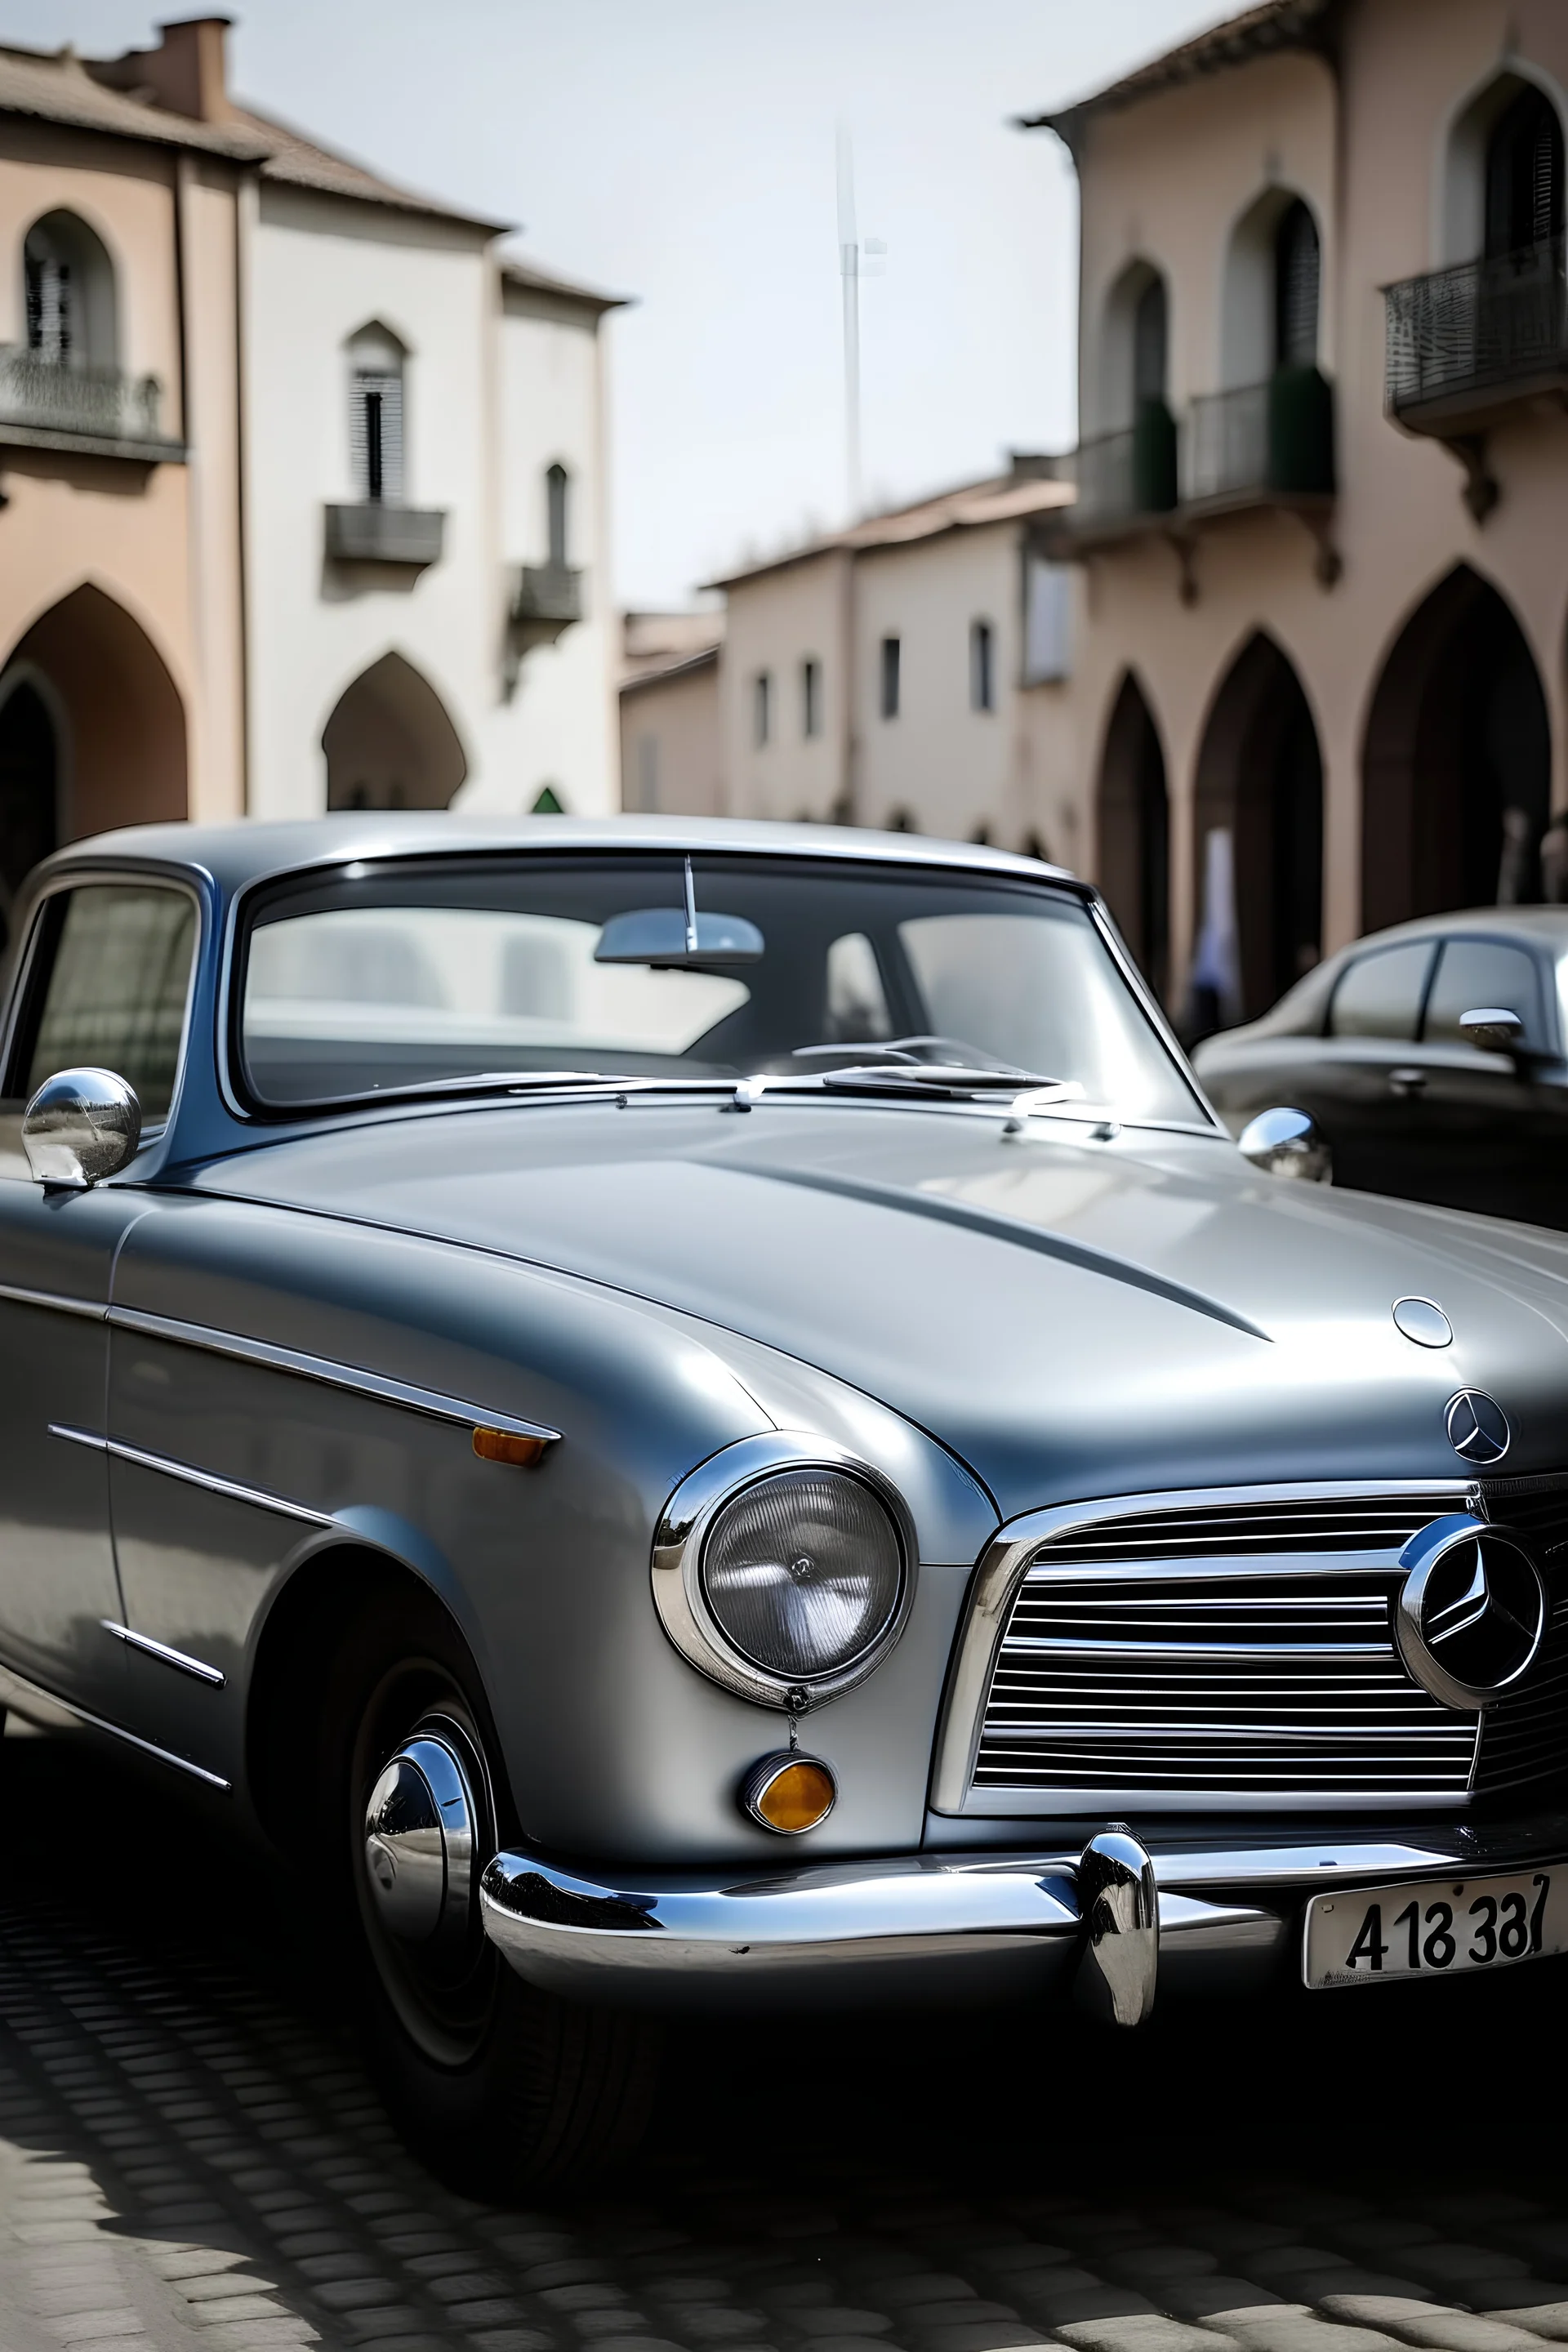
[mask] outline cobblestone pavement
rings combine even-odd
[[[1090,2352],[1528,2352],[1568,2337],[1568,2176],[1563,2146],[1563,1964],[1544,1964],[1503,1981],[1183,2011],[1138,2037],[1106,2038],[1058,2012],[724,2029],[677,2042],[658,2129],[634,2173],[599,2191],[494,2210],[442,2189],[403,2151],[370,2092],[283,1882],[121,1776],[39,1740],[7,1738],[0,1756],[5,1831],[0,1889],[0,2352],[248,2352],[289,2346],[489,2352],[997,2352],[1043,2342]]]

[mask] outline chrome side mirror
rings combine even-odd
[[[1270,1175],[1320,1182],[1331,1182],[1331,1151],[1309,1115],[1295,1108],[1277,1107],[1263,1111],[1251,1120],[1238,1139],[1238,1149],[1253,1166]]]
[[[1466,1042],[1482,1050],[1516,1054],[1521,1050],[1524,1028],[1521,1016],[1513,1011],[1498,1007],[1484,1007],[1465,1012],[1460,1016],[1458,1029]]]
[[[141,1109],[135,1091],[115,1073],[99,1068],[82,1067],[59,1072],[47,1080],[27,1103],[22,1122],[22,1140],[33,1178],[40,1183],[86,1188],[121,1170],[137,1151],[141,1134]]]

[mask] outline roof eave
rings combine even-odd
[[[1264,4],[1223,22],[1067,107],[1031,116],[1011,117],[1012,128],[1051,131],[1075,155],[1083,127],[1098,114],[1120,110],[1198,79],[1289,50],[1321,49],[1326,46],[1327,18],[1336,0],[1264,0]]]

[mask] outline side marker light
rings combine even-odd
[[[477,1426],[473,1432],[472,1443],[474,1454],[480,1459],[521,1467],[531,1466],[539,1462],[546,1449],[546,1440],[541,1437],[519,1434],[487,1426]]]
[[[837,1783],[831,1769],[818,1759],[782,1750],[762,1758],[747,1775],[740,1792],[742,1811],[761,1826],[783,1834],[799,1834],[816,1827],[831,1811],[837,1798]]]

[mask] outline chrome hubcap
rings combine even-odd
[[[384,1927],[399,1944],[437,1956],[463,1946],[472,1916],[478,1812],[468,1770],[454,1741],[434,1727],[422,1727],[400,1747],[382,1770],[369,1799],[363,1830],[367,1882]]]

